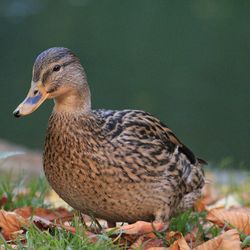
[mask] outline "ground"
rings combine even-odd
[[[105,221],[83,215],[69,207],[51,190],[40,169],[41,159],[40,153],[28,151],[28,155],[15,155],[26,149],[9,145],[1,148],[0,143],[0,169],[1,173],[0,180],[0,249],[120,249],[194,249],[198,250],[207,249],[247,249],[250,245],[250,176],[248,172],[232,171],[227,170],[217,171],[206,169],[208,181],[203,191],[203,197],[197,203],[194,209],[185,212],[171,219],[169,229],[165,232],[159,232],[155,230],[146,235],[128,235],[118,229],[107,230],[107,225]],[[20,171],[20,166],[28,166],[24,171]],[[34,168],[30,172],[28,167],[35,163]],[[18,164],[21,158],[22,164]],[[12,171],[8,171],[12,165]],[[29,159],[34,160],[28,163]]]

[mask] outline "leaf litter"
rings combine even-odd
[[[227,199],[211,184],[206,184],[204,188],[202,198],[197,202],[193,211],[188,211],[176,217],[171,219],[168,232],[151,232],[145,235],[127,235],[122,232],[118,235],[112,232],[107,232],[107,224],[102,220],[96,220],[88,216],[79,214],[79,212],[73,211],[51,191],[44,198],[45,207],[39,207],[28,205],[18,207],[10,206],[11,202],[17,202],[17,204],[22,204],[16,199],[23,199],[30,194],[30,190],[25,189],[25,194],[17,197],[9,202],[7,194],[0,192],[0,249],[17,249],[20,245],[25,247],[27,243],[27,239],[30,228],[34,228],[39,232],[45,232],[52,237],[60,232],[64,232],[71,237],[75,235],[83,237],[83,241],[87,239],[90,245],[102,241],[112,242],[107,249],[126,249],[159,250],[167,249],[174,250],[213,250],[250,249],[250,207],[242,206],[239,200],[232,198],[231,193],[230,203],[219,202]],[[40,192],[32,192],[32,195],[38,196]],[[100,225],[105,229],[101,230]],[[55,206],[52,204],[60,204]]]

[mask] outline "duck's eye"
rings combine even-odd
[[[60,70],[61,66],[59,65],[55,65],[53,68],[54,73],[55,72]]]

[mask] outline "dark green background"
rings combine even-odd
[[[46,125],[53,103],[49,101],[33,114],[27,117],[16,120],[12,115],[13,110],[25,96],[29,87],[33,62],[38,53],[51,46],[63,46],[71,48],[80,58],[87,72],[92,94],[93,107],[119,109],[131,108],[147,110],[155,115],[173,129],[180,139],[198,155],[208,160],[217,162],[226,157],[232,157],[238,162],[250,163],[250,116],[249,112],[250,100],[249,64],[250,1],[215,0],[179,1],[157,0],[70,0],[66,1],[36,0],[1,0],[0,5],[1,56],[0,65],[0,104],[1,118],[0,137],[35,148],[42,149]]]

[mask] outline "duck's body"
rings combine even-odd
[[[204,184],[204,174],[201,166],[203,162],[197,158],[187,147],[183,145],[171,131],[162,123],[158,119],[143,111],[129,110],[118,111],[102,110],[92,110],[89,89],[86,76],[78,58],[69,50],[65,48],[52,48],[45,51],[38,56],[33,67],[33,80],[27,97],[14,112],[15,116],[27,115],[35,110],[46,98],[54,98],[55,106],[49,121],[43,158],[45,174],[51,186],[68,204],[84,213],[94,215],[112,222],[120,221],[129,222],[134,222],[138,220],[154,221],[167,223],[171,215],[192,206],[194,202],[200,195],[201,189]]]
[[[167,127],[162,124],[159,120],[142,111],[128,110],[120,111],[96,110],[87,114],[83,113],[53,113],[50,119],[45,143],[44,162],[44,170],[49,182],[53,188],[68,204],[84,213],[89,214],[112,221],[119,221],[134,222],[138,220],[152,221],[157,215],[159,219],[167,220],[170,215],[174,213],[184,195],[194,191],[198,198],[197,192],[203,185],[203,172],[193,154],[183,146]],[[186,204],[186,208],[190,205]]]

